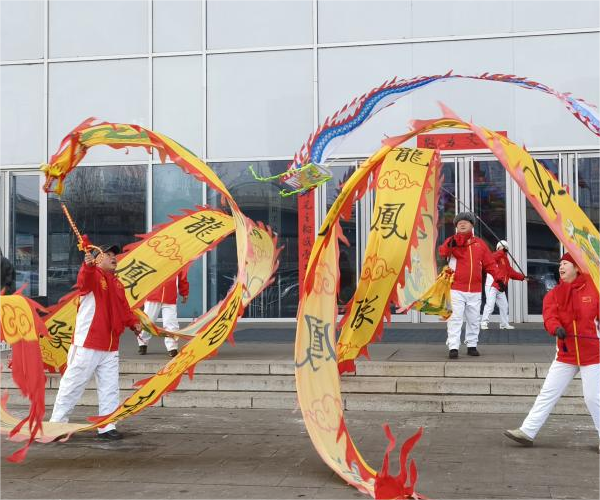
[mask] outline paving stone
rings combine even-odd
[[[412,395],[387,395],[383,398],[376,395],[360,394],[345,394],[345,409],[350,410],[379,411],[419,412],[442,412],[442,400],[440,396]]]
[[[540,379],[491,379],[491,394],[496,395],[530,395],[537,396],[539,393],[544,381]],[[573,380],[569,385],[564,395],[566,396],[581,397],[583,396],[582,386],[580,380]]]
[[[416,362],[394,361],[356,361],[356,375],[379,376],[402,376],[406,377],[410,376],[421,377],[439,377],[444,376],[444,362]]]
[[[471,377],[510,378],[536,378],[536,365],[533,363],[499,363],[448,361],[445,365],[444,375],[447,377]]]
[[[459,378],[437,377],[399,377],[396,381],[396,393],[429,394],[490,394],[490,379],[482,378]]]

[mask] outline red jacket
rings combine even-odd
[[[179,289],[179,295],[186,298],[189,294],[189,283],[187,279],[187,271],[181,271],[178,275],[165,282],[163,286],[152,293],[147,297],[146,301],[157,302],[167,304],[176,304],[177,300],[177,292]]]
[[[73,345],[104,351],[118,351],[120,337],[126,326],[132,327],[139,321],[130,308],[126,299],[123,286],[114,274],[106,272],[94,265],[90,266],[83,264],[78,274],[77,285],[80,294],[73,341]]]
[[[493,276],[495,280],[499,279],[499,272],[497,266],[490,250],[484,241],[474,236],[472,233],[459,233],[447,238],[439,248],[439,253],[441,257],[449,258],[454,257],[456,260],[456,266],[454,272],[454,280],[451,287],[454,290],[465,292],[481,292],[482,288],[482,269]],[[451,248],[450,244],[453,239],[457,244]]]
[[[500,281],[504,283],[505,287],[507,285],[510,279],[522,281],[526,278],[522,273],[517,272],[510,264],[507,253],[503,250],[498,250],[492,254],[494,258],[497,265],[500,277]],[[498,281],[494,279],[493,286],[498,289],[499,289]]]
[[[567,331],[567,337],[563,340],[557,339],[557,361],[582,366],[600,363],[600,342],[598,326],[599,312],[599,294],[591,280],[587,275],[580,275],[571,283],[561,282],[556,286],[543,298],[543,313],[544,327],[551,335],[555,335],[556,329],[561,326]]]

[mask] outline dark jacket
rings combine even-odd
[[[14,293],[16,290],[16,272],[14,267],[10,261],[0,253],[1,257],[1,287],[5,294],[9,295]]]

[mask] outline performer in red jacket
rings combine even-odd
[[[469,212],[461,212],[455,217],[454,222],[457,233],[447,238],[439,248],[440,256],[448,259],[449,265],[454,271],[454,280],[451,287],[451,294],[452,314],[447,323],[449,358],[455,360],[458,356],[458,350],[460,345],[462,325],[466,319],[465,342],[467,346],[467,354],[473,356],[480,356],[477,348],[480,326],[480,313],[482,282],[482,268],[496,279],[501,279],[491,252],[484,241],[474,236],[473,231],[476,216]]]
[[[179,330],[178,316],[177,311],[177,292],[181,297],[182,304],[186,304],[189,294],[189,285],[186,271],[181,271],[178,275],[170,279],[160,288],[148,296],[144,306],[144,311],[154,323],[158,318],[162,311],[163,324],[164,328],[169,331],[175,331]],[[138,337],[138,353],[144,356],[147,352],[147,347],[152,335],[146,332],[142,332]],[[178,341],[170,337],[165,337],[165,347],[172,358],[178,354]]]
[[[487,330],[489,319],[497,303],[500,315],[500,329],[514,329],[514,326],[509,324],[509,307],[506,292],[500,292],[500,282],[495,281],[492,276],[488,274],[485,285],[486,303],[481,320],[481,329]],[[508,243],[504,240],[500,240],[496,247],[496,251],[492,254],[497,265],[501,277],[501,281],[506,291],[510,279],[522,281],[527,279],[523,274],[516,271],[510,264],[507,253],[508,249]]]
[[[116,256],[120,253],[120,248],[115,245],[105,248],[96,258],[86,252],[84,262],[78,274],[77,286],[80,295],[75,328],[67,360],[67,367],[61,379],[50,422],[67,422],[92,375],[96,376],[100,416],[108,415],[119,407],[119,339],[126,326],[137,332],[142,330],[136,316],[132,312],[126,300],[123,286],[114,275],[117,264]],[[98,429],[99,437],[112,440],[121,439],[122,435],[116,429],[114,423]]]
[[[581,273],[571,255],[567,253],[561,257],[559,269],[560,283],[546,295],[543,302],[543,317],[545,329],[558,339],[556,357],[550,367],[542,388],[532,408],[519,429],[504,431],[506,436],[526,446],[530,446],[555,405],[575,375],[580,371],[585,401],[596,428],[600,434],[600,345],[599,316],[599,294],[589,276]]]

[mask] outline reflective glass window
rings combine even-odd
[[[136,234],[146,233],[146,165],[133,166],[88,166],[76,168],[67,178],[62,198],[73,218],[80,232],[87,235],[94,245],[115,244],[122,246],[137,241]],[[48,200],[48,294],[49,304],[55,303],[64,295],[69,292],[76,281],[78,271],[83,261],[83,253],[77,249],[77,241],[62,211],[59,201],[55,195],[49,195]]]
[[[295,318],[299,298],[298,259],[298,210],[296,197],[282,198],[279,193],[281,185],[275,182],[260,182],[255,180],[248,169],[249,162],[224,162],[211,164],[211,167],[225,184],[242,211],[245,215],[256,222],[261,221],[272,228],[278,238],[278,245],[283,247],[279,257],[280,264],[273,283],[246,308],[244,317],[263,318]],[[207,283],[208,307],[210,308],[223,298],[232,285],[237,274],[237,258],[235,240],[233,234],[215,248],[208,256]],[[288,165],[288,161],[259,161],[253,163],[255,170],[263,176],[270,176],[283,172]],[[221,196],[212,190],[208,190],[207,203],[214,207],[221,207]]]
[[[473,177],[472,175],[474,197],[473,210],[480,219],[476,221],[475,234],[482,238],[493,251],[498,241],[506,239],[506,169],[497,161],[475,161],[473,163]]]
[[[10,194],[10,251],[8,255],[16,270],[17,289],[24,285],[28,285],[22,293],[32,298],[39,295],[39,228],[40,188],[40,177],[36,175],[13,175],[11,179]]]
[[[154,165],[153,170],[152,208],[154,225],[169,222],[169,215],[178,215],[182,209],[189,209],[193,210],[195,206],[202,204],[202,184],[175,165]],[[178,303],[177,310],[179,318],[196,318],[202,314],[202,260],[196,260],[189,269],[187,277],[190,285],[190,292],[187,304]]]
[[[527,274],[530,278],[527,283],[528,315],[537,315],[542,313],[542,304],[544,296],[558,283],[558,265],[560,254],[560,242],[531,204],[526,200],[526,231],[527,253]],[[559,166],[558,159],[540,159],[539,162],[554,175],[558,178]]]
[[[357,210],[358,206],[356,203],[352,209],[350,217],[347,221],[340,217],[340,223],[344,236],[348,240],[349,246],[339,241],[339,260],[340,282],[338,298],[339,309],[339,313],[342,314],[346,311],[344,307],[353,296],[357,285],[357,271],[360,267],[357,262],[357,255],[359,243],[359,233],[357,230]],[[331,169],[333,177],[326,185],[327,201],[327,211],[331,208],[334,202],[340,194],[343,184],[351,177],[355,170],[354,166],[336,166]]]
[[[442,259],[437,251],[437,247],[442,243],[450,236],[455,234],[455,227],[453,221],[456,214],[456,179],[455,162],[453,160],[448,162],[444,162],[442,172],[443,178],[443,182],[440,190],[438,202],[438,231],[436,249],[438,272],[446,265],[446,259]]]
[[[600,157],[585,157],[578,159],[577,171],[578,187],[577,185],[578,195],[578,204],[590,219],[597,229],[600,228]]]

